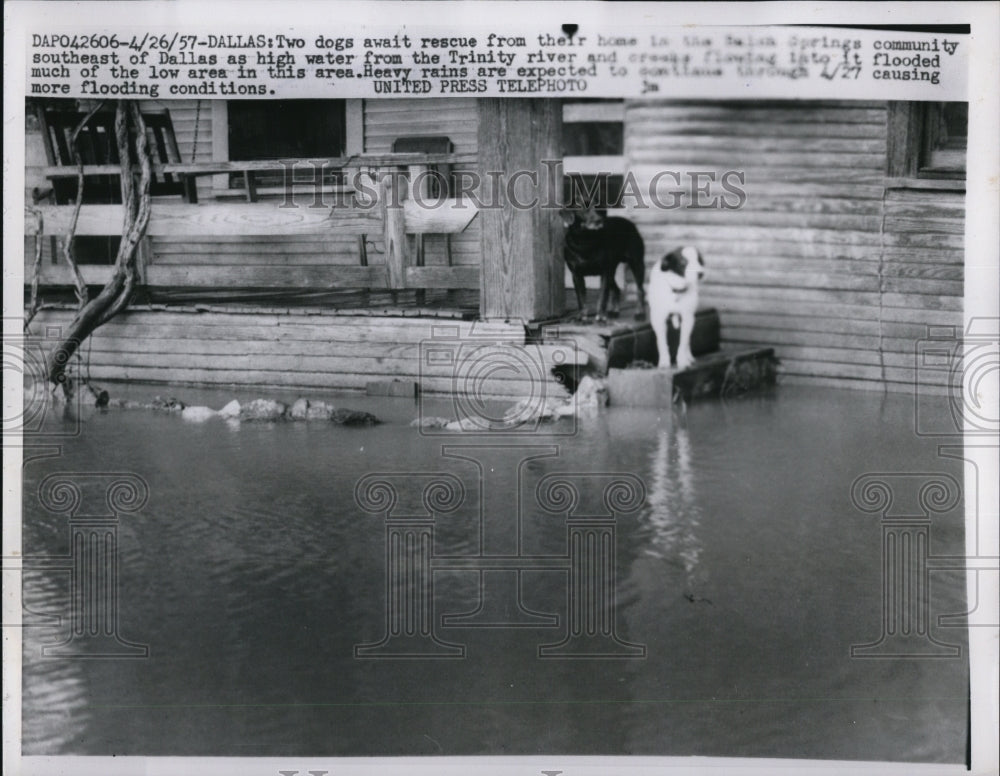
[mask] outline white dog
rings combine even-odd
[[[650,321],[656,337],[659,355],[658,366],[662,368],[674,366],[682,370],[692,365],[694,360],[690,345],[698,302],[700,281],[704,275],[704,261],[699,251],[695,247],[687,246],[668,253],[652,268],[648,293],[650,312]]]

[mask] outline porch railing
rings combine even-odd
[[[351,205],[328,207],[282,207],[283,202],[206,202],[198,204],[154,202],[139,260],[140,281],[150,287],[223,287],[403,289],[410,288],[441,289],[480,288],[478,266],[413,266],[406,235],[455,234],[465,230],[479,211],[469,199],[417,200],[410,189],[415,172],[435,163],[469,162],[472,154],[385,154],[303,160],[313,165],[348,172],[369,171],[375,193],[368,202],[358,196]],[[304,235],[354,236],[381,235],[384,245],[385,263],[366,265],[281,265],[214,266],[210,264],[157,264],[150,248],[150,238],[293,237]],[[51,236],[66,237],[72,219],[73,205],[38,205],[25,214],[25,234],[40,239]],[[273,161],[152,164],[155,172],[197,176],[284,169]],[[74,235],[79,236],[120,236],[122,220],[121,205],[82,205]],[[73,285],[71,270],[64,262],[42,264],[38,280],[41,285]],[[85,265],[79,267],[87,284],[105,284],[113,269],[108,265]],[[119,165],[85,165],[83,175],[120,175]],[[50,166],[42,170],[49,179],[76,177],[76,167]],[[411,170],[410,178],[386,175],[374,180],[386,168]],[[31,259],[26,255],[26,282],[30,282]]]

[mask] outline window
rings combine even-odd
[[[930,103],[925,105],[923,144],[921,151],[921,171],[930,172],[964,172],[966,168],[966,157],[968,126],[968,103]]]
[[[213,104],[213,157],[218,161],[250,161],[254,160],[328,158],[361,153],[361,100],[334,100],[298,99],[293,100],[237,100]],[[283,170],[253,173],[253,183],[262,194],[270,189],[283,187],[286,183]],[[244,190],[247,179],[241,172],[217,176],[212,184],[216,190]],[[325,167],[321,183],[325,186],[341,184],[339,171]],[[314,186],[306,169],[297,169],[294,180],[308,186]]]
[[[565,101],[563,107],[564,196],[566,203],[591,204],[599,208],[619,208],[624,181],[624,103],[620,100],[595,100]]]
[[[966,166],[968,116],[968,103],[934,103],[894,102],[889,104],[888,125],[888,176],[895,178],[928,179],[964,181]]]

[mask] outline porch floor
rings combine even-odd
[[[154,307],[169,306],[172,310],[184,306],[222,311],[261,312],[273,312],[284,310],[294,312],[372,317],[424,317],[474,320],[479,314],[479,291],[471,289],[439,290],[378,290],[322,289],[310,291],[241,290],[207,289],[186,289],[160,289],[138,300]]]

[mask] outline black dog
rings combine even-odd
[[[572,276],[579,309],[582,316],[585,309],[585,276],[601,276],[601,290],[597,319],[603,319],[608,312],[608,300],[613,298],[611,316],[617,316],[621,293],[615,281],[615,272],[621,262],[628,266],[637,285],[639,308],[636,318],[641,321],[645,316],[644,265],[644,242],[635,225],[629,220],[619,217],[607,217],[606,211],[590,208],[586,210],[562,210],[561,215],[566,228],[564,257]]]

